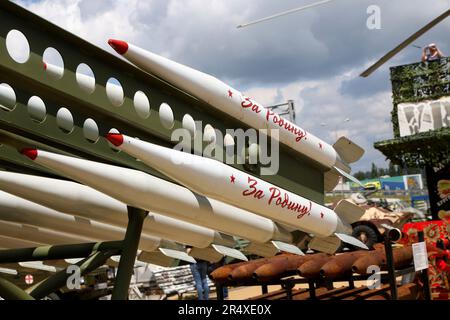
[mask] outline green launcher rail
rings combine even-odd
[[[91,44],[8,1],[0,1],[0,85],[13,91],[14,102],[0,103],[0,169],[60,178],[58,174],[35,164],[17,151],[24,147],[36,147],[54,152],[136,169],[164,179],[169,179],[135,159],[115,149],[103,137],[113,128],[122,133],[170,148],[178,142],[171,141],[171,134],[175,129],[183,127],[183,117],[202,122],[202,128],[195,128],[202,133],[207,123],[224,135],[227,129],[247,128],[224,113],[216,112],[206,104],[111,54]],[[297,154],[293,154],[280,145],[280,169],[277,175],[260,177],[267,181],[319,203],[324,202],[324,170]],[[130,221],[125,238],[114,250],[89,252],[82,263],[87,272],[98,266],[117,250],[127,252],[120,263],[116,288],[112,298],[125,299],[137,246],[145,213],[133,208],[129,208],[136,213],[129,215]],[[7,281],[0,281],[0,292],[4,292],[7,297],[21,299],[40,298],[62,283],[63,275],[57,274],[43,282],[41,289],[28,294]],[[26,37],[25,46],[29,46],[29,57],[18,63],[8,52],[7,37],[18,30]],[[50,72],[50,66],[44,64],[43,55],[48,48],[54,48],[63,59],[62,76],[58,77]],[[77,80],[77,70],[81,63],[89,66],[95,78],[95,84],[90,91]],[[107,84],[112,77],[115,88],[120,82],[123,92],[123,99],[111,99],[107,93]],[[136,102],[134,98],[137,92],[148,99],[149,105]],[[249,166],[234,164],[237,169],[245,171]],[[14,256],[14,251],[9,251],[10,255]],[[19,263],[21,255],[16,256]]]

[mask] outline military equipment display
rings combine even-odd
[[[109,165],[33,149],[25,149],[21,152],[37,163],[73,179],[79,181],[130,205],[152,211],[206,227],[210,227],[229,234],[236,235],[249,240],[263,243],[272,240],[292,242],[292,235],[286,230],[270,220],[257,215],[209,198],[202,197],[180,186],[139,171]]]
[[[205,268],[218,300],[223,299],[224,287],[261,286],[264,299],[406,299],[420,296],[417,283],[397,286],[395,276],[412,273],[413,251],[410,244],[392,250],[391,244],[402,236],[401,231],[389,225],[384,226],[386,243],[371,250],[353,235],[354,227],[364,213],[364,209],[346,200],[337,201],[333,210],[325,205],[325,194],[345,178],[359,184],[349,168],[364,155],[364,150],[348,138],[336,136],[333,146],[274,111],[276,106],[266,107],[215,77],[173,61],[125,41],[110,39],[107,52],[9,1],[0,3],[0,299],[97,299],[126,300],[136,296],[146,299],[154,293],[149,284],[157,271],[181,266],[189,273],[176,280],[165,279],[176,289],[193,280],[196,270],[204,276]],[[353,280],[366,280],[373,265],[381,266],[384,284],[378,289],[355,288]],[[25,59],[17,59],[11,51],[11,37],[14,33],[22,36]],[[261,160],[262,149],[271,146],[277,169],[266,175],[267,163]],[[70,290],[68,282],[74,267],[83,287]],[[242,142],[238,135],[245,130],[258,132],[255,141],[244,135]],[[45,54],[50,48],[61,58],[59,66]],[[141,269],[150,274],[150,279],[137,284]],[[349,281],[349,288],[333,288],[334,281]],[[87,276],[96,277],[101,272],[103,279],[88,285]],[[280,291],[268,293],[268,285],[282,285]],[[236,161],[217,161],[222,152]],[[215,147],[213,156],[207,149]]]
[[[332,146],[293,123],[280,117],[272,111],[263,107],[263,105],[244,95],[242,93],[212,76],[157,55],[124,41],[111,39],[107,42],[122,56],[140,68],[163,79],[209,104],[210,106],[235,118],[248,126],[258,129],[268,129],[267,134],[271,135],[271,129],[277,129],[280,141],[293,150],[328,168],[330,174],[343,175],[353,180],[356,180],[348,174],[350,170],[348,163],[356,162],[363,156],[364,150],[346,138],[341,138]],[[339,180],[334,179],[334,184],[328,186],[329,190],[333,189]]]
[[[107,139],[121,150],[133,156],[199,194],[236,206],[274,220],[307,233],[311,233],[320,238],[333,237],[345,242],[367,249],[363,243],[348,235],[353,232],[350,224],[358,220],[365,213],[360,207],[345,201],[340,202],[333,211],[312,201],[266,182],[256,177],[242,172],[215,160],[179,151],[173,150],[116,133],[108,133]]]

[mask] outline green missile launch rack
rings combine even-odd
[[[0,108],[0,169],[60,178],[58,174],[37,165],[17,152],[23,147],[37,147],[41,149],[140,170],[163,179],[171,180],[129,156],[114,149],[103,137],[112,127],[125,134],[168,147],[172,147],[171,134],[175,129],[182,127],[182,119],[187,113],[196,121],[201,121],[203,127],[209,124],[224,134],[226,129],[247,128],[239,122],[223,113],[218,113],[206,104],[151,75],[140,70],[118,57],[99,48],[8,1],[0,1],[0,84],[7,84],[15,91],[15,105]],[[306,159],[289,151],[280,144],[280,169],[277,175],[260,177],[267,181],[320,203],[324,200],[324,169]],[[126,299],[135,255],[140,235],[144,213],[134,208],[129,209],[138,213],[129,215],[130,220],[125,239],[112,246],[99,245],[84,252],[83,271],[87,272],[100,265],[110,256],[119,252],[125,253],[120,262],[113,298]],[[6,280],[0,281],[0,294],[18,299],[39,298],[55,289],[57,284],[63,285],[59,273],[42,282],[40,289],[35,288],[29,294]],[[30,50],[29,58],[23,63],[18,63],[10,56],[6,43],[7,35],[12,30],[18,30],[26,37]],[[54,48],[59,52],[64,62],[64,72],[61,78],[52,77],[44,67],[43,54],[47,48]],[[77,68],[83,62],[93,70],[95,78],[95,89],[91,94],[80,87],[76,79]],[[124,94],[123,104],[115,107],[108,97],[106,88],[109,78],[116,78],[122,86]],[[160,119],[159,107],[164,103],[169,104],[173,114],[173,125],[169,130]],[[137,91],[143,92],[149,99],[151,111],[137,109],[134,103],[134,96]],[[30,109],[28,102],[31,96],[37,96],[44,102],[45,108],[37,110]],[[6,261],[2,258],[20,252],[8,249],[8,254],[0,252],[0,265]],[[64,246],[55,246],[49,250],[49,256],[40,256],[41,260],[50,259],[52,250],[64,250]],[[245,171],[248,167],[241,165],[232,165],[238,169]],[[15,262],[22,262],[20,254]],[[65,256],[69,257],[72,251],[68,250]],[[73,246],[83,248],[84,244]]]

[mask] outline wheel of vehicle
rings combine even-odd
[[[354,226],[352,234],[353,236],[361,241],[371,249],[372,248],[374,244],[378,242],[378,238],[377,234],[375,230],[369,226],[365,225],[359,225],[355,227]]]

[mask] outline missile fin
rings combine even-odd
[[[173,258],[166,255],[161,252],[150,252],[142,251],[138,256],[138,260],[142,262],[149,263],[164,267],[173,267],[178,266],[179,262],[179,260]]]
[[[262,257],[269,258],[275,256],[279,251],[272,243],[268,242],[269,243],[250,242],[244,249],[245,252],[249,254],[254,254]]]
[[[119,265],[120,261],[120,255],[117,255],[109,257],[105,263],[107,265],[111,267],[115,267],[116,269]]]
[[[191,256],[197,259],[208,261],[211,263],[216,263],[220,261],[223,257],[223,255],[210,246],[205,248],[201,248],[193,247],[189,254]]]
[[[59,269],[53,266],[48,266],[43,264],[42,261],[29,261],[27,262],[20,262],[18,263],[20,267],[25,268],[38,270],[50,272],[54,273],[62,269],[59,268]]]
[[[342,160],[348,164],[358,161],[364,154],[364,149],[359,146],[346,137],[340,137],[335,143],[333,146],[337,153],[338,153]]]
[[[355,222],[360,220],[361,216],[365,213],[365,210],[359,206],[347,200],[340,200],[334,210],[339,217],[349,224],[351,224]]]
[[[335,166],[333,166],[333,169],[339,173],[339,175],[341,175],[361,186],[364,187],[364,186],[359,180],[348,173],[339,168]]]
[[[3,268],[11,270],[19,271],[19,272],[23,270],[21,269],[25,269],[18,264],[20,263],[2,263],[1,266]]]
[[[366,250],[370,250],[369,249],[366,245],[356,238],[352,236],[345,234],[339,233],[335,233],[336,237],[338,237],[341,241]]]
[[[271,241],[272,244],[280,251],[291,253],[298,255],[304,255],[304,254],[297,246],[279,241]]]
[[[172,258],[185,261],[191,263],[196,263],[196,261],[193,257],[189,256],[186,252],[175,250],[164,248],[158,248],[160,252],[161,252],[165,255]]]
[[[63,269],[67,268],[69,264],[63,259],[54,259],[50,260],[43,261],[43,264],[48,266],[52,266],[58,268],[63,268]]]
[[[315,237],[310,241],[308,245],[309,249],[327,253],[332,254],[336,252],[338,250],[342,243],[340,239],[334,236],[330,236],[330,237],[323,238]]]
[[[339,182],[339,180],[341,175],[337,173],[333,170],[329,170],[331,171],[327,171],[324,175],[324,188],[326,192],[330,192],[331,191],[336,187]]]
[[[17,270],[13,269],[0,267],[0,273],[11,275],[17,276],[16,275],[18,274]]]
[[[315,237],[310,241],[308,245],[309,249],[310,249],[330,254],[333,254],[340,248],[341,244],[341,240],[338,238],[334,236],[330,236],[323,238]]]
[[[248,261],[248,259],[243,253],[238,250],[231,248],[215,244],[213,244],[212,247],[218,252],[225,256],[233,257],[234,258],[239,260]]]
[[[68,258],[70,259],[65,259],[65,262],[70,265],[74,265],[83,260],[83,258]]]

